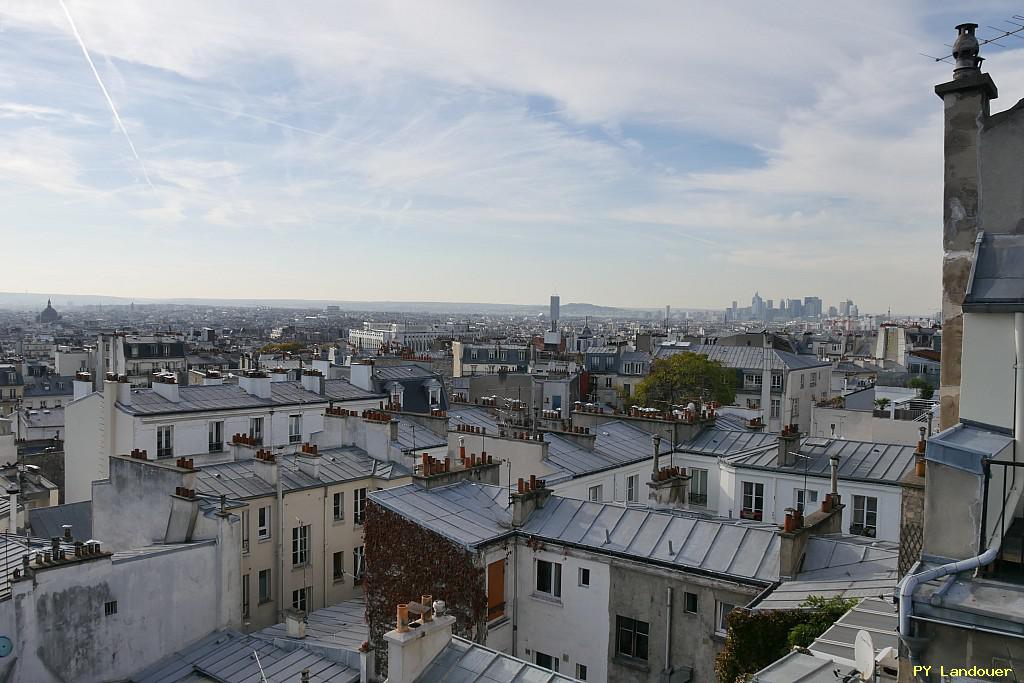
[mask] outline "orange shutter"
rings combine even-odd
[[[488,565],[487,572],[488,614],[488,622],[504,615],[505,601],[504,597],[505,579],[505,560],[499,560]]]

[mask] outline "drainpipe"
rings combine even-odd
[[[284,573],[285,561],[283,548],[285,531],[283,497],[283,490],[281,476],[281,464],[279,461],[278,466],[276,488],[278,523],[279,530],[277,543],[278,567],[278,578],[279,590],[277,603],[278,609],[278,622],[284,622],[284,588],[285,584],[284,579]]]
[[[673,595],[671,586],[666,588],[666,626],[665,649],[665,670],[666,674],[671,674],[672,670],[671,657],[672,618]]]

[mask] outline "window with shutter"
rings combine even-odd
[[[505,602],[504,594],[505,584],[505,564],[504,559],[488,564],[487,577],[488,609],[488,621],[490,621],[504,616]]]

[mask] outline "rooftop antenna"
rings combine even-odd
[[[1012,20],[1003,20],[1013,28],[1009,30],[989,25],[985,27],[997,33],[991,37],[981,40],[974,39],[974,31],[979,25],[970,23],[961,24],[956,27],[962,36],[968,35],[973,39],[975,54],[978,48],[988,44],[993,44],[1003,48],[1007,47],[998,41],[1011,36],[1024,40],[1024,22],[1024,15],[1013,15]],[[946,45],[951,48],[951,53],[941,56],[935,56],[922,53],[918,53],[936,62],[944,62],[957,65],[959,53],[958,44],[952,46]]]

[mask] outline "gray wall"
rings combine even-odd
[[[716,600],[742,606],[750,602],[761,589],[703,576],[685,574],[677,571],[669,572],[624,561],[612,561],[611,568],[609,608],[610,629],[608,645],[608,683],[662,683],[661,673],[665,668],[666,604],[668,587],[673,590],[671,655],[673,667],[687,666],[694,668],[693,681],[715,681],[714,663],[725,642],[725,638],[715,634]],[[648,659],[646,669],[616,657],[616,615],[638,619],[649,624]],[[686,591],[698,594],[698,613],[685,613],[684,595]]]

